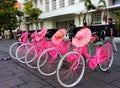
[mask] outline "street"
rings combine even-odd
[[[19,63],[17,60],[12,59],[4,61],[1,61],[4,58],[9,56],[9,52],[8,52],[10,45],[16,40],[1,40],[0,42],[0,88],[63,88],[58,82],[56,76],[56,74],[52,76],[48,77],[43,76],[36,70],[38,69],[32,69],[28,67],[24,64]],[[89,67],[87,67],[84,75],[83,78],[78,85],[77,85],[73,88],[120,88],[120,44],[117,44],[118,51],[119,52],[114,54],[114,59],[113,64],[110,70],[110,72],[104,72],[100,71],[97,67],[96,71],[92,71]]]

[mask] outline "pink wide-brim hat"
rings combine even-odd
[[[52,43],[56,44],[60,44],[62,40],[63,40],[65,35],[66,35],[67,32],[66,29],[59,29],[52,37]]]
[[[72,41],[72,44],[76,46],[77,47],[82,47],[90,42],[91,38],[91,30],[87,28],[83,28],[85,29],[82,29],[76,33],[76,34]]]
[[[46,34],[47,33],[47,29],[46,28],[42,28],[44,29],[41,29],[41,31],[37,33],[36,40],[36,41],[40,41]]]

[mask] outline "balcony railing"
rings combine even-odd
[[[74,0],[69,0],[69,5],[70,5],[74,4]]]
[[[46,4],[46,12],[50,11],[49,10],[49,5]]]
[[[65,6],[64,0],[60,0],[60,8]]]
[[[49,0],[45,0],[45,7],[47,13],[49,10]]]
[[[52,10],[55,10],[56,8],[56,1],[53,1],[52,4]]]
[[[85,0],[79,0],[79,2],[83,2]]]

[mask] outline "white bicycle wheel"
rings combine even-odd
[[[58,64],[57,69],[57,78],[59,83],[64,87],[73,87],[78,84],[81,80],[84,74],[85,70],[85,62],[84,57],[79,53],[74,51],[70,51],[72,52],[69,52],[62,57]],[[67,59],[67,58],[69,55],[73,55],[80,56],[74,60],[75,61],[69,62]],[[77,69],[71,69],[72,66],[73,68],[73,66]]]
[[[32,46],[26,53],[25,58],[25,62],[28,67],[36,69],[37,68],[37,64],[38,54],[40,52],[37,52],[36,47],[37,46]]]
[[[21,45],[17,48],[16,53],[16,57],[19,62],[24,63],[25,63],[25,57],[26,53],[28,50],[28,49],[33,45],[29,43],[25,43]]]
[[[105,72],[108,71],[111,66],[113,62],[114,55],[112,47],[107,45],[106,43],[105,45],[103,45],[100,51],[99,56],[99,62],[101,63],[98,64],[100,69],[101,70]]]
[[[9,51],[10,56],[14,59],[16,59],[16,54],[15,54],[18,47],[18,46],[22,44],[22,42],[16,42],[14,43],[10,46]]]
[[[59,59],[62,57],[61,53],[58,50],[56,50],[56,48],[49,48],[42,52],[37,62],[37,67],[38,67],[38,70],[41,74],[45,76],[51,76],[51,75],[54,75],[56,73],[57,64],[58,64]],[[57,56],[54,58],[54,60],[53,60],[53,57],[52,54],[50,54],[50,51],[53,51],[54,53],[57,53]],[[43,58],[47,55],[47,58],[46,59]],[[44,63],[41,64],[41,61],[43,62],[44,61]],[[45,60],[45,61],[44,60]],[[40,65],[41,65],[41,66]]]

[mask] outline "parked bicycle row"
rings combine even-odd
[[[15,59],[33,69],[37,69],[42,75],[47,76],[55,75],[56,74],[58,81],[62,86],[67,87],[72,87],[78,84],[82,79],[85,72],[85,69],[87,65],[87,63],[91,70],[93,70],[97,67],[98,67],[104,72],[109,70],[112,64],[114,55],[112,46],[111,45],[111,40],[109,39],[102,41],[101,41],[94,43],[96,46],[96,52],[94,56],[91,55],[91,48],[89,44],[92,42],[92,43],[96,41],[98,37],[94,34],[91,33],[90,29],[86,28],[84,28],[78,31],[75,36],[72,40],[72,42],[70,41],[68,37],[66,37],[67,33],[66,29],[60,29],[53,35],[51,39],[47,39],[45,36],[48,30],[44,28],[45,29],[41,29],[41,31],[37,32],[36,30],[35,32],[31,34],[31,41],[28,41],[28,31],[27,31],[21,35],[21,36],[18,40],[18,42],[13,43],[10,47],[9,51],[10,55],[13,59]]]

